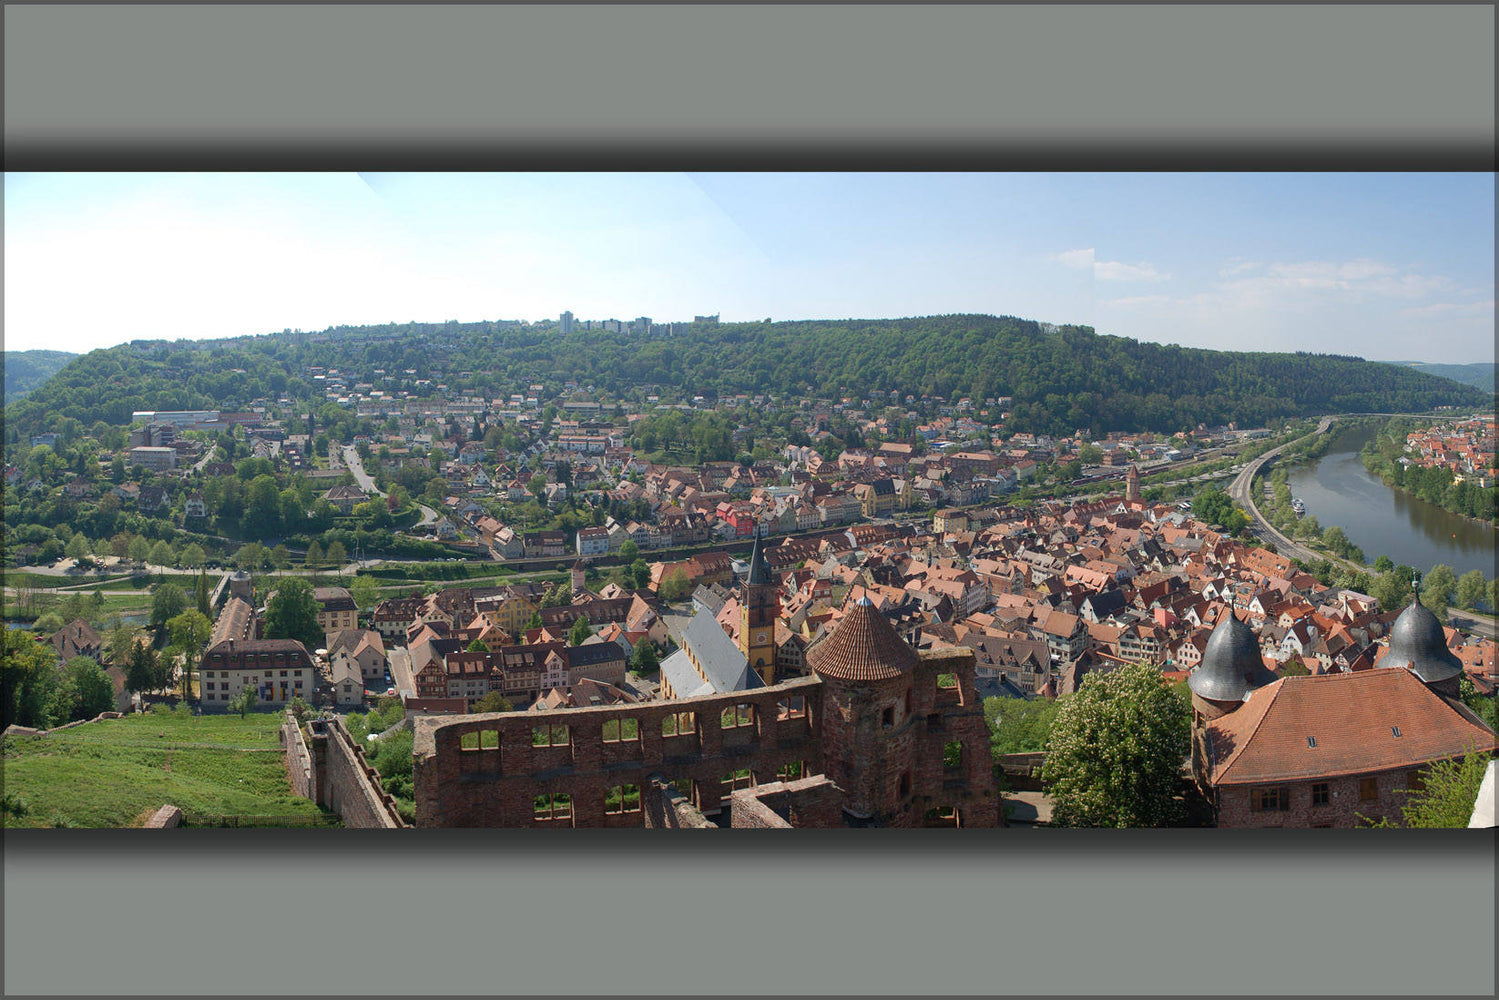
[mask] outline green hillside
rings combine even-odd
[[[145,714],[95,722],[52,732],[45,736],[9,735],[4,739],[5,826],[49,826],[116,827],[135,826],[165,803],[182,808],[185,826],[338,826],[339,818],[324,813],[316,804],[293,794],[277,734],[283,715],[263,712],[246,717]]]
[[[362,382],[409,370],[450,388],[499,395],[539,380],[554,392],[568,379],[620,396],[767,393],[787,397],[901,399],[906,395],[1013,399],[1010,429],[1053,433],[1188,429],[1200,423],[1261,425],[1276,419],[1336,412],[1423,411],[1438,405],[1479,406],[1492,401],[1483,391],[1398,365],[1332,355],[1208,351],[1098,335],[1087,327],[1055,327],[1013,317],[952,315],[902,319],[679,324],[646,334],[580,329],[563,337],[556,325],[501,322],[389,325],[198,342],[136,342],[78,357],[28,398],[6,407],[7,446],[41,430],[62,430],[64,422],[125,424],[133,410],[244,406],[258,398],[322,399],[307,366],[335,367]]]
[[[7,404],[21,399],[78,355],[67,352],[44,350],[14,352],[4,352],[4,398]]]
[[[1422,362],[1401,362],[1406,365],[1424,373],[1450,379],[1459,383],[1476,387],[1490,393],[1495,392],[1495,382],[1496,363],[1454,364],[1433,364]]]

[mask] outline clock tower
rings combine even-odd
[[[774,581],[766,565],[762,551],[758,525],[748,573],[740,589],[739,600],[741,608],[738,644],[748,663],[768,686],[775,683],[775,664],[776,658],[775,625],[780,609],[778,586]]]

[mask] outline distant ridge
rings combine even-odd
[[[496,321],[388,324],[204,341],[138,341],[78,357],[28,398],[6,408],[6,445],[68,420],[125,424],[136,409],[242,408],[259,398],[328,402],[310,368],[338,369],[350,384],[372,384],[386,373],[415,372],[414,378],[494,399],[538,383],[555,395],[570,381],[616,398],[711,399],[734,395],[869,401],[871,409],[903,405],[907,396],[971,401],[973,411],[1005,412],[1004,430],[1054,434],[1154,431],[1172,433],[1235,422],[1246,427],[1325,413],[1420,412],[1439,406],[1478,408],[1493,404],[1490,393],[1405,366],[1330,354],[1213,351],[1096,334],[1089,326],[1055,326],[1010,316],[957,314],[896,319],[628,324],[623,329],[575,328],[565,335],[555,322]]]
[[[4,351],[4,398],[7,404],[23,398],[57,372],[69,361],[79,355],[66,352],[47,350],[32,350],[28,351]]]
[[[1439,364],[1414,361],[1395,362],[1418,370],[1424,373],[1447,378],[1462,384],[1471,385],[1489,392],[1494,392],[1496,384],[1496,369],[1499,365],[1495,363],[1451,364]]]

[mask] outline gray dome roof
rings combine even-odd
[[[1258,643],[1249,627],[1237,618],[1229,609],[1210,635],[1200,664],[1188,679],[1189,689],[1198,696],[1211,701],[1241,701],[1252,691],[1273,679],[1264,666]]]
[[[1430,683],[1448,680],[1462,673],[1462,662],[1448,649],[1442,626],[1434,614],[1417,600],[1401,613],[1392,626],[1388,653],[1376,665],[1381,668],[1407,668],[1424,682]]]

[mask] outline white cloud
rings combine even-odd
[[[1173,301],[1172,296],[1161,294],[1156,295],[1130,296],[1106,300],[1102,304],[1107,306],[1124,307],[1132,307],[1167,304]]]
[[[1067,251],[1051,255],[1050,259],[1070,268],[1080,270],[1091,269],[1095,281],[1157,281],[1166,279],[1170,275],[1159,272],[1149,264],[1128,264],[1116,261],[1097,261],[1095,247]]]
[[[1088,248],[1068,251],[1052,255],[1052,259],[1057,261],[1067,267],[1077,269],[1090,269],[1094,267],[1095,253],[1094,248]]]
[[[1159,281],[1170,277],[1169,274],[1161,273],[1148,264],[1134,265],[1112,261],[1099,261],[1094,263],[1094,275],[1096,280],[1109,281]]]
[[[1484,301],[1465,303],[1442,302],[1416,307],[1412,307],[1400,310],[1399,315],[1412,318],[1433,317],[1474,317],[1493,316],[1495,309],[1495,299]]]

